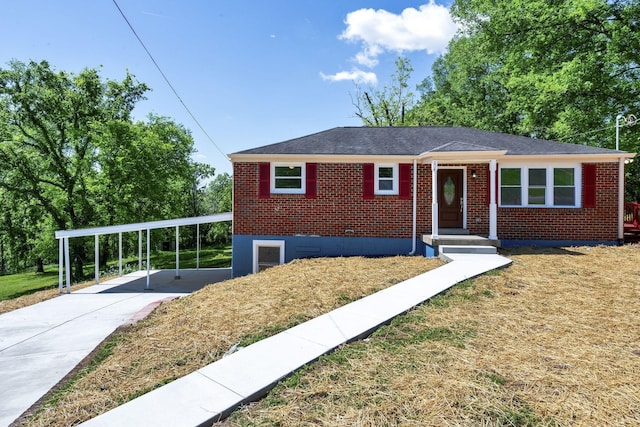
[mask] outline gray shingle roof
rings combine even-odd
[[[311,155],[417,155],[428,152],[460,152],[507,151],[507,155],[602,154],[615,154],[615,150],[544,140],[461,127],[437,127],[339,127],[282,142],[237,152],[233,154],[265,154],[269,155],[288,154]]]

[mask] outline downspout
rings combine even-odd
[[[417,161],[418,160],[414,159],[413,164],[413,205],[412,212],[413,216],[412,227],[412,249],[409,255],[414,255],[417,248],[416,244],[417,232]]]

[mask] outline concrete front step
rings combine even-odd
[[[496,247],[492,246],[478,246],[480,245],[472,246],[448,245],[442,245],[438,247],[439,253],[439,257],[445,261],[452,261],[448,256],[454,254],[477,255],[496,255],[497,251]]]
[[[432,247],[437,247],[443,245],[474,246],[491,246],[500,247],[500,240],[492,240],[485,237],[473,235],[444,235],[442,234],[435,237],[432,235],[423,235],[423,242]]]
[[[477,245],[473,246],[451,245],[443,245],[439,246],[440,253],[479,254],[497,254],[497,249],[493,246],[483,246]]]

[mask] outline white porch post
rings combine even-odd
[[[95,236],[95,243],[94,247],[95,261],[94,269],[95,273],[95,280],[96,284],[99,284],[99,236],[97,233]]]
[[[618,199],[618,239],[622,242],[624,239],[624,211],[625,207],[624,200],[625,170],[624,158],[619,158],[619,166]]]
[[[176,226],[176,264],[175,279],[180,279],[179,260],[179,226]]]
[[[122,232],[119,232],[118,238],[119,240],[119,276],[122,276]]]
[[[63,239],[61,238],[57,240],[59,241],[59,294],[62,294],[63,280],[63,272],[64,256]]]
[[[433,160],[431,165],[432,173],[432,238],[435,239],[438,237],[438,202],[437,191],[438,187],[437,178],[438,164],[437,160]]]
[[[489,239],[493,240],[497,240],[497,196],[496,192],[497,174],[497,162],[494,158],[490,161],[489,174],[490,178],[488,183],[490,186],[490,207],[489,230]]]
[[[65,256],[64,254],[65,262],[66,284],[67,294],[71,293],[70,292],[71,280],[70,253],[69,244],[69,239],[70,238],[66,237],[64,238]]]

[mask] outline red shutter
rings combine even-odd
[[[259,163],[259,198],[270,198],[270,163]]]
[[[399,199],[411,199],[411,181],[412,183],[411,174],[411,164],[399,164]]]
[[[596,208],[596,164],[582,164],[582,204],[583,208]]]
[[[317,163],[306,163],[306,187],[305,196],[306,198],[313,199],[317,197]]]
[[[363,164],[363,199],[374,199],[374,164],[370,163],[365,163],[367,164]]]

